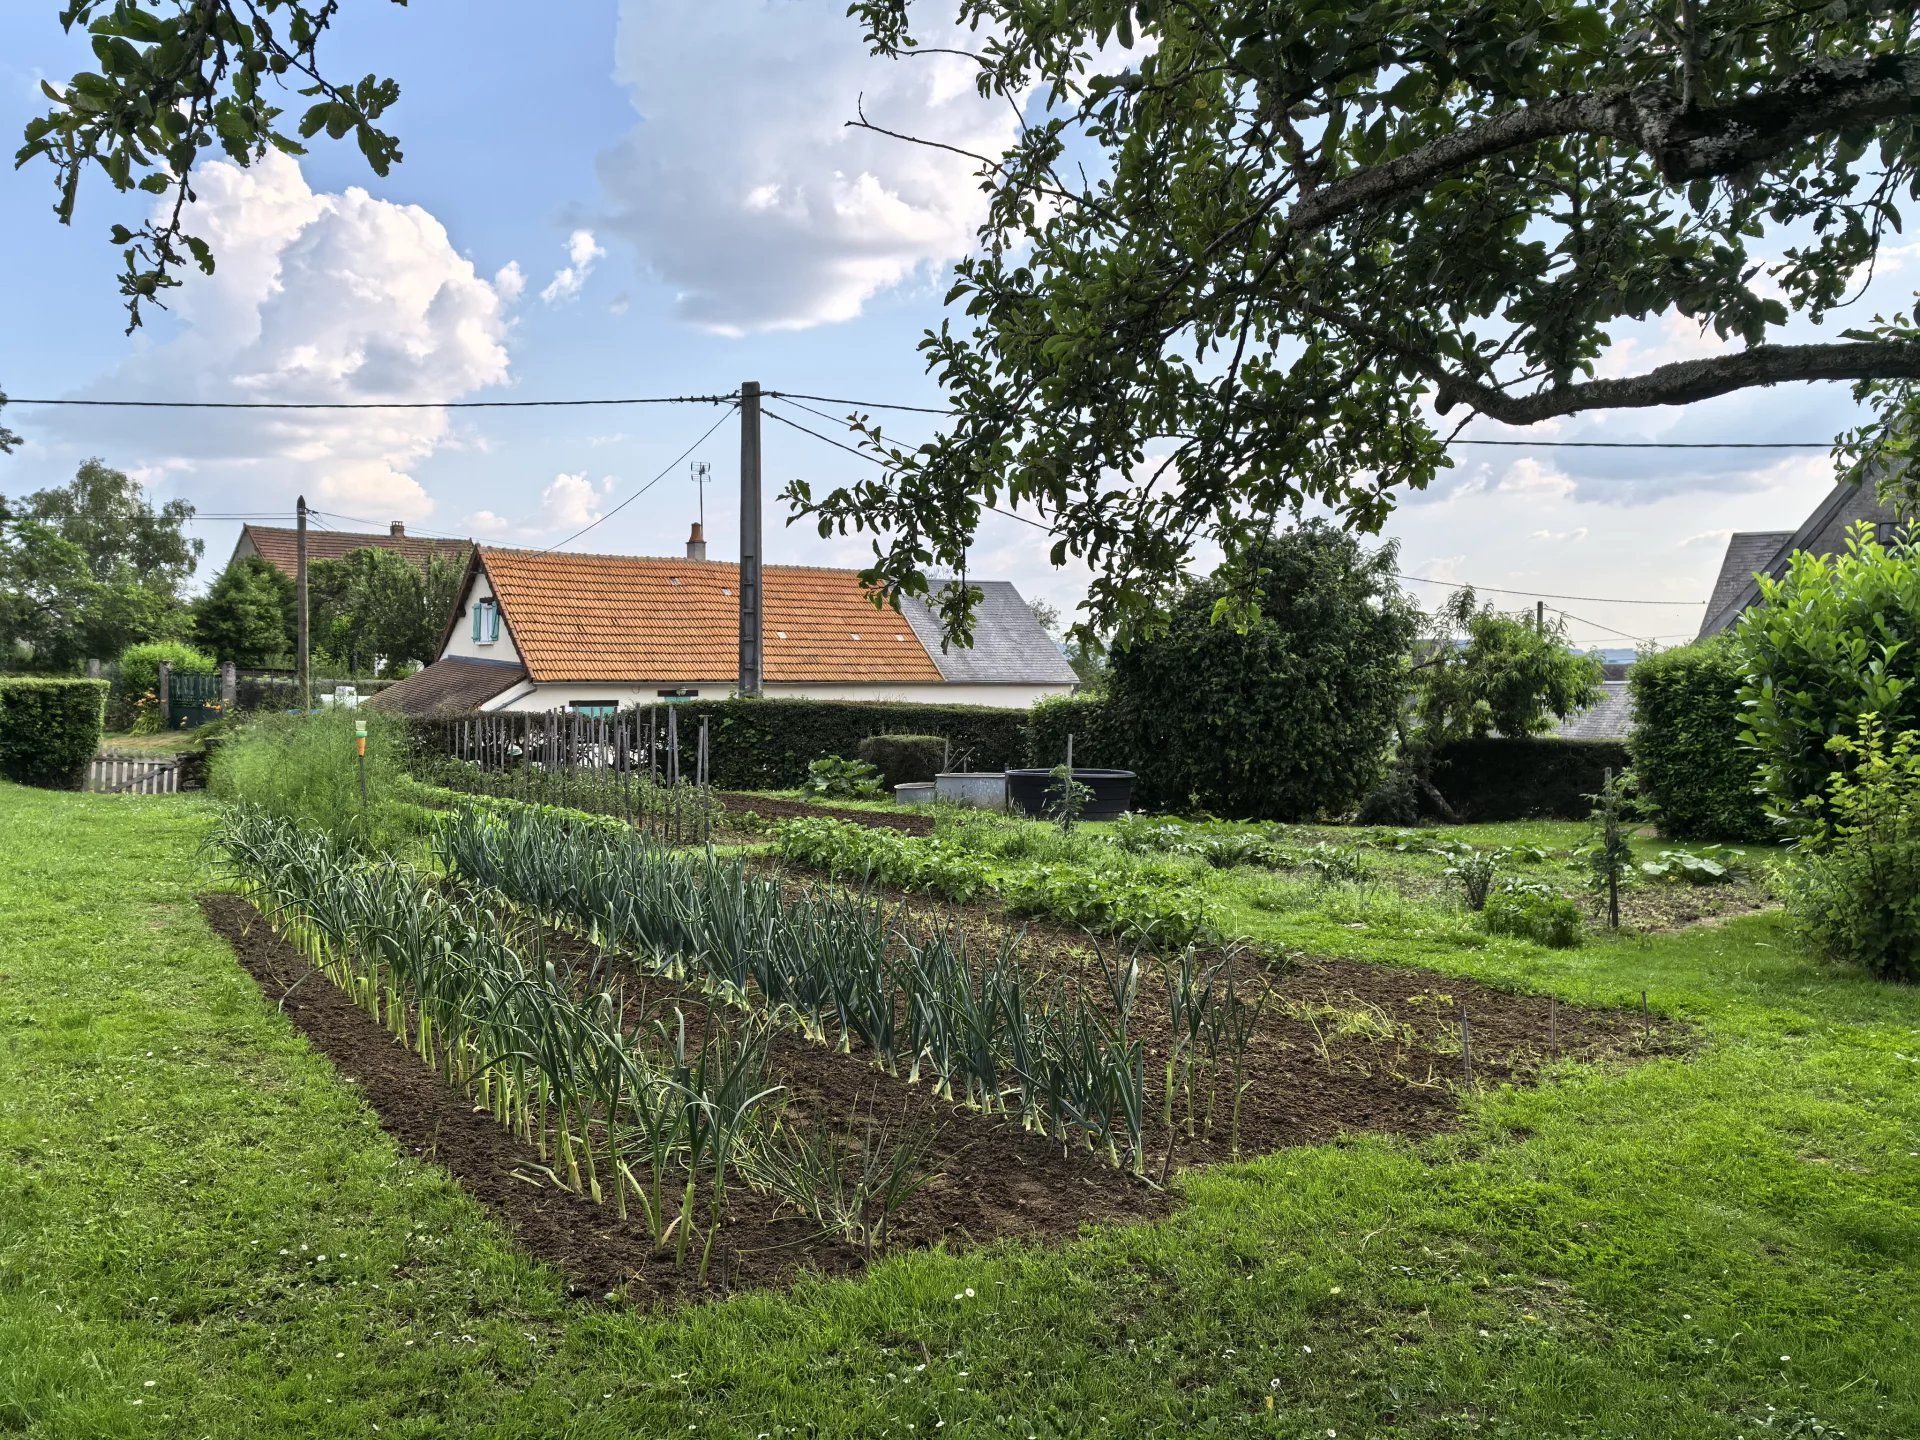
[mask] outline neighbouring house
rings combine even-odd
[[[411,715],[567,709],[591,713],[676,699],[725,698],[738,681],[739,566],[707,560],[697,535],[686,558],[595,555],[476,546],[436,662],[376,697],[379,707]],[[983,592],[970,648],[942,648],[938,622],[924,603],[908,598],[899,609],[876,608],[854,570],[768,564],[762,572],[765,696],[960,703],[1021,709],[1042,698],[1070,693],[1077,680],[1071,666],[1011,582],[971,582]]]
[[[1779,576],[1785,573],[1792,554],[1803,551],[1823,556],[1843,552],[1850,527],[1861,521],[1870,523],[1883,543],[1903,527],[1894,510],[1878,501],[1871,481],[1857,485],[1842,481],[1826,496],[1796,531],[1735,532],[1731,537],[1698,634],[1701,639],[1726,631],[1760,597],[1755,575]]]
[[[1581,740],[1625,740],[1632,729],[1635,711],[1625,664],[1608,663],[1605,668],[1605,677],[1601,682],[1601,695],[1592,706],[1571,713],[1559,721],[1553,733],[1557,738]]]
[[[360,549],[375,548],[396,551],[424,571],[432,559],[439,556],[457,567],[465,566],[472,543],[466,540],[433,538],[407,535],[403,522],[394,521],[385,533],[344,532],[310,527],[307,534],[308,561],[337,560]],[[296,576],[298,531],[291,527],[264,526],[250,523],[243,526],[228,564],[228,568],[250,557],[258,557],[290,577]]]

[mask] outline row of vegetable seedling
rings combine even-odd
[[[1172,1140],[1178,1109],[1191,1135],[1221,1123],[1237,1149],[1239,1101],[1247,1089],[1246,1060],[1261,1001],[1229,957],[1204,963],[1191,949],[1168,964],[1147,957],[1143,941],[1096,951],[1101,984],[1088,990],[1055,977],[1040,985],[1019,961],[1017,936],[1005,936],[991,955],[970,954],[968,934],[956,922],[902,923],[867,896],[827,887],[795,893],[732,858],[668,849],[636,834],[550,812],[466,810],[446,817],[436,834],[439,855],[451,874],[516,901],[531,913],[573,925],[646,969],[687,981],[738,1005],[768,1009],[842,1052],[859,1047],[882,1067],[982,1110],[1008,1114],[1062,1141],[1079,1142],[1142,1174],[1149,1169],[1147,1122],[1157,1113]],[[1158,966],[1175,1032],[1171,1052],[1152,1075],[1135,1029],[1136,1007],[1149,965]],[[1230,1103],[1214,1103],[1223,1086]]]
[[[657,1245],[706,1274],[732,1178],[779,1197],[836,1234],[872,1249],[882,1244],[899,1208],[928,1177],[915,1143],[891,1135],[863,1144],[856,1155],[836,1135],[805,1132],[789,1122],[766,1068],[772,1017],[747,1013],[723,1022],[715,1010],[694,1042],[683,1015],[629,1004],[613,971],[598,961],[576,965],[546,943],[540,926],[499,923],[500,906],[472,905],[408,866],[366,855],[279,818],[238,808],[223,815],[213,837],[235,886],[338,987],[497,1121],[534,1146],[556,1181],[643,1223]]]

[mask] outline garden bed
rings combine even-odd
[[[927,814],[902,812],[896,813],[751,793],[715,791],[713,796],[727,811],[737,814],[752,813],[765,820],[780,820],[801,817],[825,817],[882,829],[889,829],[916,835],[933,834],[937,818]]]

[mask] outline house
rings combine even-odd
[[[1872,524],[1883,543],[1901,527],[1895,512],[1877,500],[1872,482],[1856,484],[1840,481],[1796,531],[1735,532],[1731,537],[1698,634],[1701,639],[1724,632],[1760,597],[1755,575],[1781,576],[1796,551],[1828,556],[1843,551],[1849,529],[1861,520]]]
[[[543,711],[563,708],[592,713],[673,699],[725,698],[738,681],[739,566],[707,559],[696,535],[685,558],[599,555],[475,546],[460,597],[434,663],[376,697],[381,708],[414,715],[467,711]],[[766,696],[962,703],[1021,709],[1044,697],[1070,693],[1077,679],[1069,663],[1012,584],[1003,581],[971,582],[982,591],[971,648],[942,648],[938,622],[923,601],[904,599],[899,609],[876,607],[854,570],[768,564],[762,582],[764,692]]]
[[[403,523],[395,521],[385,533],[344,532],[310,527],[307,533],[308,561],[338,560],[355,551],[370,548],[393,550],[424,571],[436,555],[460,567],[468,561],[469,541],[408,536]],[[227,568],[253,556],[261,559],[291,578],[297,575],[298,530],[291,528],[248,524],[243,526]]]
[[[1601,695],[1593,705],[1573,712],[1558,721],[1553,733],[1556,738],[1579,740],[1626,740],[1634,723],[1635,709],[1629,682],[1625,677],[1626,667],[1609,664],[1607,668],[1607,677],[1600,682]]]

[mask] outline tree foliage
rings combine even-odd
[[[318,560],[309,567],[309,598],[313,649],[358,674],[370,669],[376,656],[392,662],[434,659],[462,572],[445,557],[435,555],[424,569],[388,548],[370,547],[355,550],[337,560]]]
[[[110,237],[122,250],[121,290],[127,301],[130,330],[141,323],[141,308],[180,283],[178,272],[190,263],[211,274],[216,261],[209,243],[186,229],[186,209],[194,198],[191,171],[203,154],[215,150],[243,166],[272,148],[296,157],[306,153],[302,143],[324,131],[332,140],[352,135],[374,173],[384,175],[401,156],[397,141],[377,124],[399,95],[395,82],[370,75],[355,83],[337,83],[321,73],[319,48],[341,5],[337,0],[63,0],[57,19],[66,30],[83,29],[91,39],[95,68],[74,74],[62,87],[40,81],[50,108],[27,123],[15,165],[43,158],[53,166],[58,219],[72,223],[82,176],[95,168],[121,192],[137,189],[160,199],[152,216],[138,227],[113,226]],[[276,100],[287,95],[307,101],[291,124]]]
[[[261,666],[291,654],[296,645],[295,582],[279,569],[257,556],[248,556],[224,569],[194,607],[194,636],[199,646],[209,653],[242,666]]]
[[[1920,728],[1920,548],[1909,542],[1884,547],[1873,538],[1873,528],[1863,521],[1850,532],[1844,553],[1828,556],[1796,551],[1783,576],[1758,576],[1760,602],[1744,613],[1734,633],[1746,679],[1739,696],[1747,719],[1741,738],[1757,751],[1760,775],[1775,814],[1799,828],[1818,825],[1821,805],[1853,752],[1829,749],[1837,738],[1857,737],[1862,716],[1875,715],[1891,735]]]
[[[1674,404],[1793,379],[1857,382],[1899,433],[1920,373],[1920,333],[1911,314],[1872,320],[1827,343],[1782,343],[1777,331],[1795,317],[1819,321],[1847,298],[1916,184],[1920,66],[1910,2],[1742,0],[1578,4],[1552,0],[1372,0],[1363,4],[1166,0],[956,0],[980,39],[972,56],[980,92],[1022,107],[1025,121],[1007,153],[977,157],[990,212],[948,295],[956,316],[923,338],[923,359],[958,411],[944,436],[915,450],[895,445],[868,416],[849,416],[887,473],[819,495],[797,482],[788,492],[827,532],[868,531],[880,547],[872,574],[899,590],[924,594],[926,570],[959,567],[985,508],[1020,504],[1048,517],[1057,561],[1076,556],[1094,571],[1085,624],[1127,630],[1150,619],[1201,540],[1238,554],[1305,497],[1323,501],[1345,524],[1377,529],[1399,493],[1427,485],[1447,463],[1443,426],[1479,415],[1518,426],[1589,410]],[[1681,316],[1727,343],[1721,353],[1620,375],[1619,325]],[[875,51],[916,64],[915,16],[953,17],[955,0],[858,0]],[[940,597],[948,626],[966,628],[959,591]],[[1878,432],[1860,437],[1856,459],[1890,442]]]
[[[1386,746],[1405,699],[1405,656],[1418,630],[1418,612],[1393,582],[1396,550],[1390,545],[1371,551],[1326,522],[1317,520],[1267,538],[1179,597],[1162,632],[1114,649],[1109,702],[1119,715],[1147,804],[1193,804],[1224,815],[1292,820],[1349,809],[1378,776]]]
[[[0,522],[0,652],[8,661],[44,670],[71,670],[87,658],[111,658],[133,642],[182,635],[188,620],[181,594],[200,556],[203,544],[183,533],[193,506],[178,500],[154,507],[137,481],[93,458],[80,465],[74,481],[7,504],[10,518]]]
[[[1415,662],[1415,706],[1421,738],[1432,746],[1496,733],[1513,738],[1543,733],[1573,712],[1588,707],[1600,698],[1603,667],[1598,657],[1574,652],[1567,644],[1564,623],[1557,619],[1542,625],[1530,617],[1506,614],[1478,603],[1472,589],[1457,590],[1435,616],[1425,655]]]
[[[1642,655],[1629,672],[1636,719],[1629,743],[1641,801],[1669,838],[1756,842],[1774,837],[1761,803],[1756,773],[1756,754],[1739,738],[1746,723],[1739,696],[1745,677],[1743,661],[1731,637],[1721,635],[1689,645]]]

